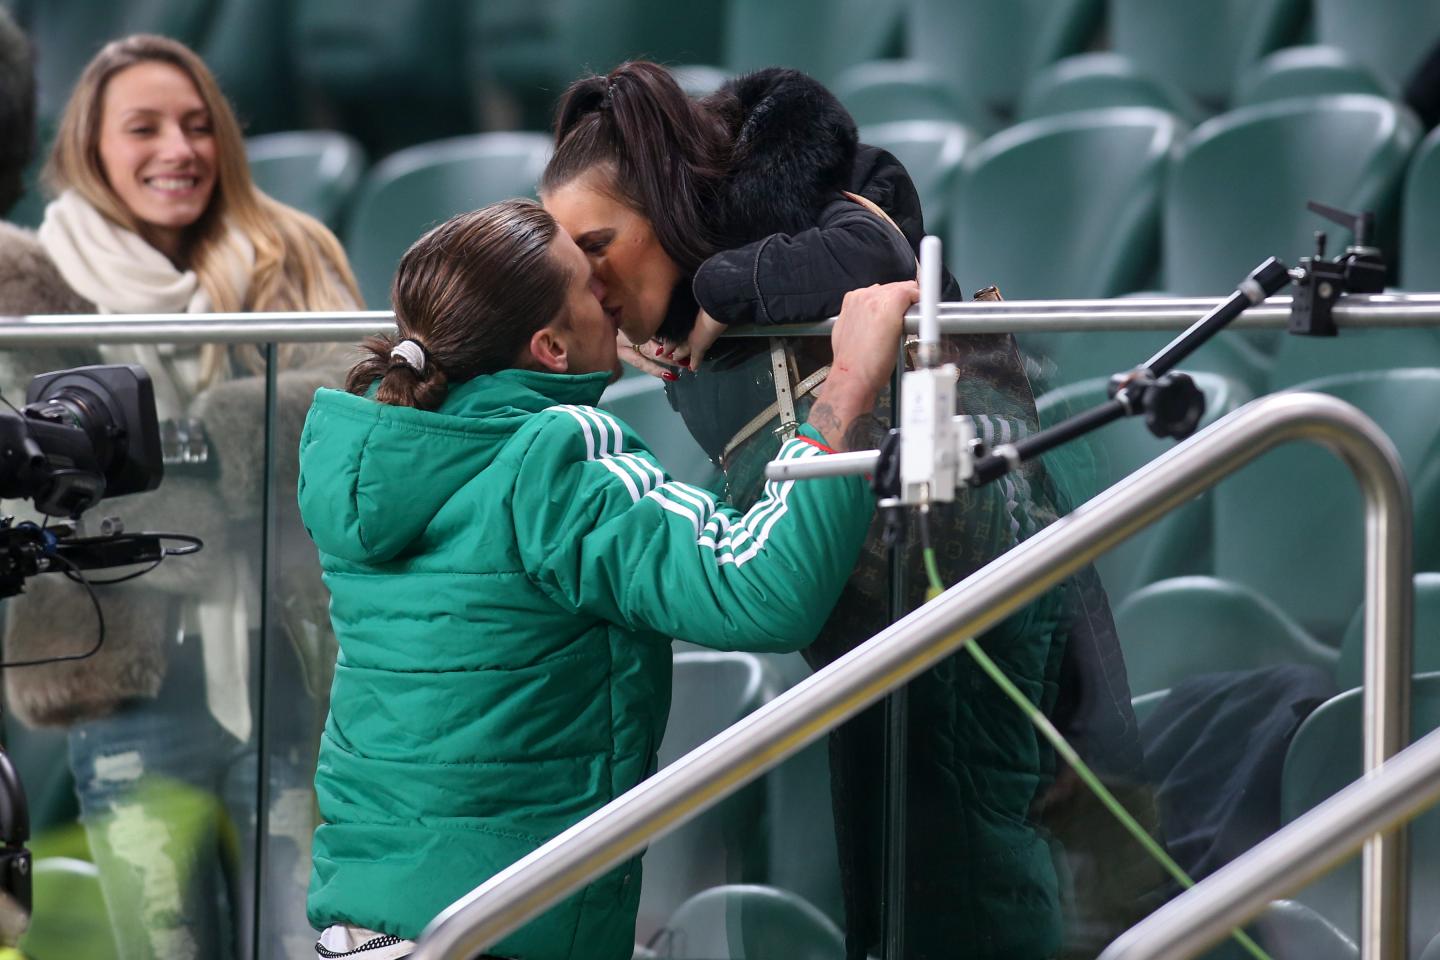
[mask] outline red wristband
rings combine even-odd
[[[796,439],[818,448],[827,453],[833,454],[837,453],[837,451],[821,442],[805,436],[797,436]]]

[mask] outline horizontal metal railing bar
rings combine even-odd
[[[1293,892],[1348,859],[1371,835],[1400,826],[1440,799],[1440,731],[1434,731],[1387,761],[1382,768],[1355,782],[1249,850],[1121,935],[1100,954],[1100,960],[1186,960],[1221,940],[1231,930],[1258,916],[1273,900]]]
[[[279,313],[75,315],[0,317],[0,349],[85,343],[222,343],[351,341],[376,332],[394,332],[394,316],[389,310],[322,313]],[[1055,332],[1095,330],[1181,330],[1221,302],[1220,298],[1120,299],[941,303],[939,313],[942,333]],[[1339,328],[1394,328],[1440,326],[1440,294],[1349,295],[1334,307],[1334,317]],[[1275,297],[1248,309],[1231,326],[1241,329],[1283,329],[1288,322],[1290,298]],[[806,325],[733,328],[730,336],[828,336],[833,319]],[[907,313],[908,332],[918,332],[919,310]]]
[[[483,951],[559,900],[760,775],[959,648],[1101,554],[1279,444],[1302,439],[1318,442],[1337,453],[1356,475],[1366,501],[1366,644],[1380,650],[1366,660],[1366,683],[1386,698],[1366,701],[1376,712],[1365,724],[1386,734],[1386,757],[1398,749],[1408,728],[1408,652],[1412,594],[1409,493],[1395,448],[1377,426],[1355,408],[1334,398],[1311,393],[1285,393],[1264,398],[1241,408],[1102,493],[804,681],[477,887],[444,911],[427,927],[413,960],[465,960]],[[1405,874],[1389,850],[1376,862],[1385,904],[1403,896]]]
[[[0,317],[0,349],[81,344],[171,343],[176,344],[322,342],[353,342],[371,334],[394,331],[394,314],[386,310],[327,313],[314,312],[126,315],[40,315],[21,317]]]

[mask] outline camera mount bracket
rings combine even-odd
[[[1385,287],[1386,265],[1379,248],[1368,245],[1374,229],[1374,214],[1368,211],[1355,214],[1314,201],[1308,201],[1307,209],[1350,231],[1353,240],[1343,253],[1333,259],[1325,260],[1326,236],[1324,231],[1315,232],[1316,252],[1314,256],[1302,258],[1291,274],[1296,286],[1288,327],[1289,332],[1296,335],[1333,337],[1338,333],[1333,318],[1333,305],[1345,293],[1380,293]]]

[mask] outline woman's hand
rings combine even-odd
[[[621,361],[647,374],[669,382],[677,381],[678,375],[666,367],[664,358],[655,355],[664,349],[660,341],[652,339],[641,345],[636,345],[622,332],[617,332],[617,352]]]
[[[698,312],[695,324],[687,338],[682,342],[677,343],[667,340],[660,341],[662,358],[666,361],[693,370],[697,369],[709,349],[726,330],[727,325],[716,320],[703,309]]]

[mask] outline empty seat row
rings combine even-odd
[[[766,776],[650,845],[644,858],[644,876],[636,934],[637,943],[654,942],[665,928],[675,929],[672,916],[690,898],[710,888],[733,884],[773,884],[800,898],[830,926],[844,919],[831,803],[827,745],[823,739],[788,759]],[[689,644],[677,644],[673,665],[672,712],[657,756],[660,768],[669,765],[809,675],[810,671],[799,654],[777,655],[709,651]]]
[[[1309,444],[1286,444],[1242,468],[1212,490],[1099,560],[1098,566],[1113,603],[1123,612],[1128,598],[1140,598],[1146,584],[1186,575],[1216,576],[1255,592],[1317,642],[1337,648],[1363,596],[1364,519],[1361,493],[1347,468],[1328,452]],[[1417,571],[1440,571],[1440,538],[1431,521],[1440,511],[1440,422],[1415,413],[1440,405],[1440,369],[1417,368],[1340,374],[1294,385],[1345,400],[1372,418],[1393,441],[1409,483],[1414,509],[1414,558]],[[1108,426],[1046,456],[1053,470],[1070,483],[1073,500],[1085,500],[1161,454],[1169,444],[1152,438],[1137,419]],[[1042,422],[1053,423],[1067,413],[1095,405],[1105,396],[1105,382],[1094,379],[1039,398]],[[1218,419],[1250,398],[1244,386],[1215,375],[1195,374],[1207,400],[1207,421]],[[1178,664],[1186,658],[1178,651],[1195,643],[1194,657],[1205,658],[1203,637],[1209,628],[1203,619],[1181,617],[1173,633]],[[1157,625],[1166,621],[1165,606],[1177,602],[1170,594],[1153,601]],[[1151,631],[1143,625],[1128,629],[1133,636],[1150,638]],[[1145,683],[1136,692],[1149,692],[1164,685]],[[1169,663],[1172,654],[1160,650],[1157,663]]]
[[[1399,281],[1408,289],[1440,288],[1440,231],[1427,211],[1440,193],[1440,134],[1416,148],[1418,129],[1408,112],[1381,97],[1351,95],[1283,100],[1232,111],[1191,131],[1172,114],[1149,108],[1115,108],[1036,118],[985,139],[962,125],[919,120],[862,127],[863,138],[893,151],[910,169],[929,215],[927,227],[947,237],[947,258],[967,290],[994,283],[1010,299],[1110,297],[1145,288],[1178,295],[1224,295],[1266,255],[1293,261],[1312,252],[1314,229],[1329,227],[1338,248],[1349,236],[1304,209],[1307,199],[1377,213],[1381,243],[1395,260],[1402,192],[1406,198]],[[359,183],[365,156],[352,139],[312,133],[254,139],[251,153],[261,187],[335,225],[352,192],[356,195],[342,232],[369,304],[382,307],[398,255],[429,225],[497,198],[530,194],[551,148],[545,134],[485,134],[428,143],[388,156]],[[1238,362],[1263,374],[1270,361],[1239,348]],[[1072,364],[1065,381],[1100,372]],[[1030,343],[1035,353],[1061,354],[1052,343]]]
[[[1027,0],[998,4],[984,0],[791,0],[707,0],[678,6],[657,0],[618,0],[612,3],[424,0],[356,4],[343,0],[160,0],[110,5],[98,15],[85,0],[7,0],[40,51],[42,115],[55,116],[84,63],[105,40],[134,31],[164,32],[192,46],[211,63],[253,134],[304,126],[339,126],[379,155],[412,143],[486,129],[544,129],[557,92],[582,70],[603,70],[627,58],[644,56],[670,63],[705,65],[731,73],[780,63],[807,70],[828,84],[864,60],[903,56],[923,65],[973,107],[970,124],[988,133],[1017,116],[1027,84],[1049,65],[1106,40],[1142,72],[1210,113],[1234,104],[1248,67],[1271,50],[1308,38],[1339,48],[1378,77],[1386,92],[1396,96],[1440,35],[1440,12],[1424,0],[1233,0],[1200,6],[1175,0]]]

